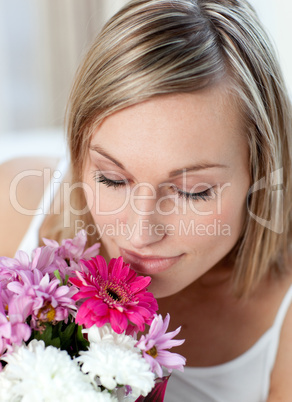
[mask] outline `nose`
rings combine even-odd
[[[140,186],[139,188],[131,198],[129,208],[127,222],[130,228],[130,236],[129,240],[134,249],[141,249],[160,241],[166,236],[166,232],[162,217],[156,208],[156,203],[157,199],[152,189],[147,186]]]

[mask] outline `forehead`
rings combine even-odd
[[[193,163],[203,161],[218,163],[235,163],[235,159],[246,153],[247,146],[241,114],[236,99],[224,86],[218,86],[191,93],[163,95],[129,107],[117,112],[106,118],[93,134],[91,144],[100,146],[124,164],[127,168],[136,164],[143,165],[146,169],[155,159],[155,164],[167,164],[168,169],[177,168],[178,162]]]

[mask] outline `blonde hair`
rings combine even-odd
[[[243,233],[231,254],[236,260],[234,272],[234,285],[238,295],[245,295],[269,272],[284,271],[288,264],[282,261],[287,255],[288,243],[291,237],[291,109],[279,67],[272,46],[261,25],[253,8],[244,0],[133,0],[115,15],[105,26],[92,45],[78,71],[68,104],[68,139],[72,162],[73,182],[81,181],[84,164],[92,131],[106,117],[119,110],[158,95],[196,91],[216,83],[226,77],[231,84],[231,90],[236,94],[245,117],[248,140],[250,148],[250,175],[253,183],[266,177],[265,190],[252,193],[249,198],[249,207],[256,216],[268,221],[271,208],[282,209],[281,202],[272,205],[271,197],[273,172],[283,167],[284,212],[282,233],[276,233],[247,215]],[[76,198],[84,207],[85,199],[81,189],[76,194]],[[87,222],[93,221],[89,213],[82,217]]]

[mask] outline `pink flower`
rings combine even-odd
[[[82,259],[87,260],[92,257],[94,257],[99,253],[100,243],[97,243],[85,250],[84,250],[87,240],[87,235],[85,230],[81,230],[73,239],[66,239],[62,241],[61,246],[54,240],[43,238],[43,242],[47,245],[55,249],[57,255],[63,259],[69,261],[67,262],[73,261],[77,263]]]
[[[10,282],[7,286],[8,290],[18,295],[24,296],[32,302],[31,313],[32,317],[31,322],[32,327],[38,328],[40,323],[47,322],[67,321],[69,314],[73,314],[76,308],[75,303],[72,298],[77,289],[73,287],[63,286],[59,286],[59,280],[57,279],[50,280],[49,275],[47,274],[43,275],[41,271],[36,270],[32,271],[24,270],[26,271],[19,271],[19,281]]]
[[[28,316],[31,314],[32,302],[26,295],[22,295],[20,296],[12,297],[9,302],[8,309],[8,313],[9,321],[11,325],[11,339],[10,337],[11,344],[15,344],[20,345],[22,342],[22,340],[27,341],[31,334],[31,329],[27,323],[25,322]]]
[[[162,366],[164,366],[170,372],[174,369],[182,371],[186,361],[184,357],[178,354],[170,352],[164,349],[169,349],[175,346],[181,345],[185,340],[173,340],[172,338],[180,332],[180,327],[172,332],[166,333],[169,324],[170,318],[169,314],[167,314],[164,322],[161,315],[156,315],[153,320],[150,327],[149,332],[146,336],[142,335],[136,346],[143,352],[144,357],[150,365],[153,372],[156,372],[159,377],[163,377]]]
[[[32,260],[30,264],[30,269],[32,270],[36,270],[36,269],[40,271],[44,274],[48,273],[51,277],[53,273],[57,268],[55,261],[55,250],[50,247],[44,246],[46,247],[39,247],[33,250],[32,255]]]
[[[54,263],[55,259],[55,250],[50,247],[39,247],[34,249],[32,253],[32,258],[31,261],[27,253],[21,250],[17,251],[14,258],[0,257],[0,279],[3,284],[8,282],[17,278],[18,272],[20,270],[38,270],[44,273],[52,274],[57,268],[56,264]]]
[[[7,346],[10,344],[9,340],[11,337],[11,324],[7,318],[5,314],[0,313],[0,356],[7,350]]]
[[[46,246],[35,248],[32,252],[30,259],[27,253],[21,250],[17,251],[14,258],[4,257],[0,257],[0,281],[4,287],[9,282],[17,279],[19,269],[20,270],[31,270],[29,271],[39,270],[44,274],[48,273],[51,280],[55,278],[54,272],[58,269],[61,279],[65,280],[66,276],[75,276],[75,271],[79,269],[79,260],[84,259],[86,260],[97,255],[101,244],[97,243],[84,251],[87,240],[87,236],[85,231],[81,230],[74,239],[67,239],[63,240],[61,246],[56,241],[43,238],[43,240]]]
[[[29,269],[29,264],[30,264],[28,255],[24,252],[19,250],[16,254],[15,258],[4,257],[0,257],[0,278],[1,288],[5,290],[7,283],[17,279],[18,275],[18,271],[22,269]]]
[[[8,351],[8,352],[12,350],[12,345],[14,344],[21,345],[22,341],[27,341],[31,334],[31,329],[25,321],[31,312],[31,308],[32,302],[25,296],[18,296],[14,295],[14,296],[10,298],[9,303],[7,307],[7,316],[1,304],[0,315],[0,355]]]
[[[155,381],[155,385],[154,387],[147,396],[141,396],[134,402],[163,402],[167,385],[170,375],[161,378],[157,378]]]
[[[130,269],[129,265],[124,263],[122,257],[116,259],[112,259],[107,267],[105,259],[101,256],[97,256],[89,261],[82,261],[83,272],[76,272],[77,278],[70,278],[70,281],[81,290],[74,297],[75,300],[86,299],[79,308],[76,318],[76,322],[88,328],[95,324],[100,327],[107,323],[110,323],[114,331],[120,334],[124,331],[129,331],[133,329],[143,331],[145,327],[145,323],[150,324],[154,314],[158,307],[157,303],[152,294],[145,289],[151,281],[150,277],[137,276],[134,270]]]
[[[0,282],[1,288],[6,289],[7,284],[11,281],[16,280],[18,275],[18,270],[13,268],[0,266]]]
[[[87,239],[87,235],[85,230],[81,230],[73,239],[63,239],[61,245],[56,241],[49,239],[43,238],[43,242],[49,247],[54,250],[55,256],[54,262],[60,274],[60,277],[64,280],[66,277],[66,275],[71,276],[75,276],[75,271],[79,271],[80,268],[78,264],[81,259],[86,260],[96,256],[99,253],[100,243],[97,243],[85,250]]]

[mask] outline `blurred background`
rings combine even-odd
[[[65,153],[63,122],[66,103],[77,66],[89,45],[106,20],[128,1],[126,0],[0,0],[0,163],[8,159],[22,155],[61,155]],[[291,27],[292,5],[291,0],[250,0],[258,12],[277,49],[284,74],[291,94],[292,92],[292,51],[291,47],[292,33]]]

